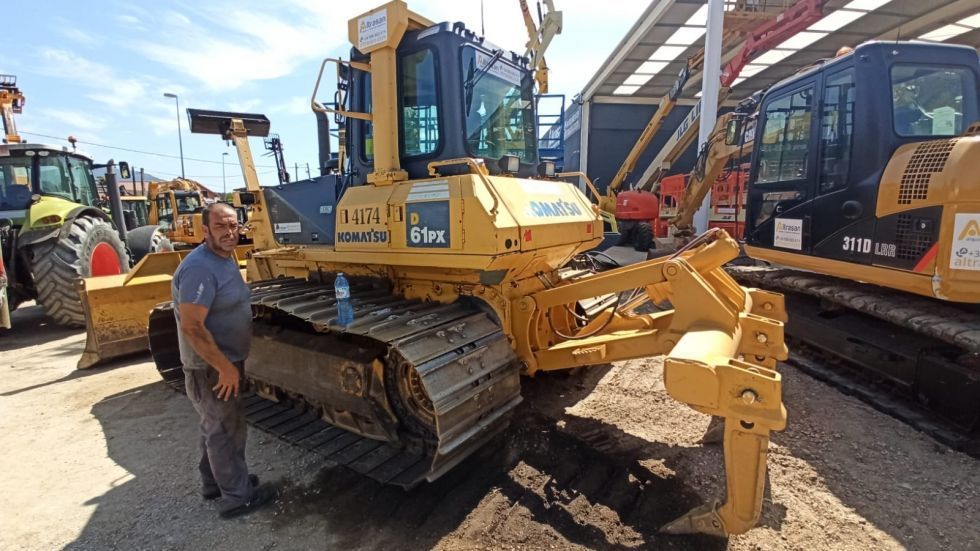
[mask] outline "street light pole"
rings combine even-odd
[[[181,178],[186,179],[184,164],[184,159],[182,145],[181,119],[179,105],[179,99],[177,95],[172,93],[164,93],[164,97],[172,98],[175,100],[176,108],[178,131],[178,136],[180,156],[181,166]]]
[[[225,158],[230,153],[226,152],[222,152],[222,177],[223,187],[222,200],[225,200],[226,193],[225,166]]]

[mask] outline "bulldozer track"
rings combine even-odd
[[[445,304],[408,300],[391,294],[375,282],[353,283],[351,290],[352,323],[338,324],[339,307],[332,286],[286,278],[251,283],[254,322],[253,357],[246,368],[246,377],[256,393],[245,396],[246,416],[251,425],[323,457],[331,464],[342,465],[385,484],[410,488],[425,480],[435,480],[507,427],[511,411],[521,402],[518,362],[498,324],[486,312],[459,303]],[[171,305],[158,306],[150,321],[150,346],[161,377],[171,387],[182,392],[184,384]],[[327,402],[337,392],[316,395],[317,385],[333,376],[348,394],[362,397],[350,410]],[[384,376],[371,378],[369,366],[361,373],[349,367],[360,362],[366,366],[383,364]],[[339,363],[321,366],[325,371],[316,371],[317,354],[335,354]],[[261,361],[279,359],[285,345],[302,361]],[[344,428],[327,422],[336,419]]]
[[[918,429],[950,447],[980,459],[980,316],[973,305],[946,303],[875,286],[797,270],[754,266],[727,266],[728,270],[741,284],[785,293],[789,322],[786,327],[786,335],[792,351],[788,362],[808,374]]]

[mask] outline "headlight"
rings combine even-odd
[[[542,161],[538,166],[538,172],[540,176],[545,177],[551,178],[555,176],[556,170],[554,161]]]
[[[512,155],[505,155],[500,158],[498,166],[502,172],[513,174],[518,172],[520,167],[520,161],[519,157]]]
[[[36,224],[41,225],[51,225],[60,224],[63,222],[63,218],[59,215],[49,215],[41,218],[37,220]]]

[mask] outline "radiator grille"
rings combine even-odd
[[[916,149],[902,176],[899,189],[898,204],[909,204],[917,200],[926,200],[928,193],[929,185],[933,174],[943,170],[948,159],[949,155],[957,140],[949,139],[921,143]]]
[[[932,232],[928,230],[924,231],[917,229],[912,215],[906,214],[902,214],[898,216],[896,228],[896,258],[902,260],[918,260],[928,249],[932,243]]]

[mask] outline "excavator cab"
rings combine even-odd
[[[751,169],[746,236],[749,254],[755,258],[893,287],[898,277],[900,289],[938,298],[977,301],[980,294],[963,284],[980,282],[976,269],[962,259],[979,250],[953,232],[980,218],[979,196],[968,175],[976,174],[980,137],[966,135],[971,123],[980,119],[980,65],[974,48],[944,44],[873,42],[858,46],[853,53],[825,61],[772,87],[762,99]]]

